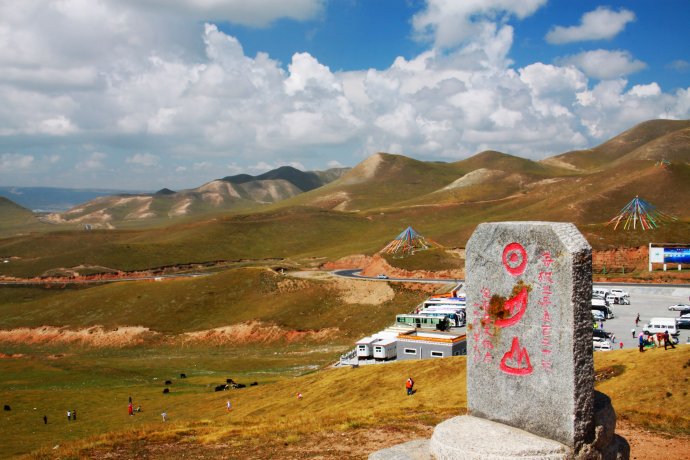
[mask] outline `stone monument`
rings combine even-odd
[[[573,224],[542,222],[503,222],[479,224],[466,247],[467,341],[467,387],[468,415],[447,420],[436,427],[429,443],[413,442],[372,454],[369,459],[482,459],[486,458],[603,459],[628,459],[629,447],[625,440],[615,435],[615,414],[608,398],[594,391],[591,308],[591,247]]]

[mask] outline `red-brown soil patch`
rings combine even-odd
[[[216,345],[256,343],[269,343],[281,341],[285,341],[290,343],[304,341],[322,342],[335,336],[339,333],[339,328],[328,328],[317,330],[307,330],[301,331],[285,329],[275,325],[269,325],[254,321],[227,326],[182,334],[179,338],[183,343],[199,343]]]

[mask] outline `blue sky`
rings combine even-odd
[[[457,161],[489,148],[536,160],[567,151],[595,146],[642,121],[657,118],[690,119],[690,5],[687,1],[491,0],[105,0],[0,0],[0,186],[47,186],[144,190],[193,188],[213,179],[240,173],[259,174],[284,164],[311,171],[356,164],[377,151],[396,153],[423,160]]]

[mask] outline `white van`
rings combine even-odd
[[[663,333],[668,329],[669,334],[675,336],[679,335],[680,331],[677,327],[677,322],[676,318],[670,318],[656,317],[650,319],[649,323],[643,327],[643,332],[647,334],[652,334]]]

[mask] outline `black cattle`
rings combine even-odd
[[[223,385],[218,385],[215,387],[215,391],[217,392],[219,391],[223,391],[228,389],[228,385],[222,384]]]
[[[250,386],[257,386],[258,384],[259,383],[255,381],[255,382],[250,383]]]
[[[227,380],[226,378],[226,383],[229,384],[234,385],[235,383],[233,379],[229,378]]]
[[[180,378],[186,378],[186,374],[185,373],[181,373],[180,376]]]
[[[235,385],[234,384],[234,388],[238,389],[243,388],[247,387],[245,386],[247,385],[239,383]]]
[[[169,388],[165,388],[164,390],[163,388],[163,393],[166,394],[170,392]]]
[[[4,405],[4,411],[10,411],[11,409],[10,405]]]
[[[165,385],[170,385],[173,383],[169,380],[166,380],[165,383]]]

